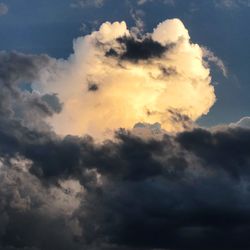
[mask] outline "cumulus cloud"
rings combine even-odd
[[[96,31],[89,35],[74,40],[74,53],[66,60],[57,62],[58,70],[49,77],[52,81],[45,81],[35,86],[42,93],[47,91],[58,94],[58,98],[65,104],[62,112],[50,119],[50,123],[54,128],[56,132],[63,135],[70,134],[80,135],[85,133],[89,133],[96,136],[101,136],[106,130],[113,130],[120,127],[130,129],[138,122],[153,124],[160,121],[164,130],[171,131],[178,131],[183,129],[182,123],[173,122],[173,113],[177,113],[181,116],[193,121],[206,114],[215,101],[214,89],[211,83],[210,71],[204,60],[205,55],[200,45],[191,43],[188,31],[179,19],[172,19],[161,23],[150,33],[137,37],[135,33],[129,31],[125,22],[105,23]]]
[[[0,16],[6,15],[8,12],[8,6],[6,4],[2,3],[0,3]]]

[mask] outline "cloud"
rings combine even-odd
[[[39,249],[109,249],[199,249],[202,244],[206,250],[215,249],[248,248],[249,204],[247,197],[249,196],[249,146],[250,130],[226,127],[213,131],[199,129],[174,135],[165,135],[160,139],[145,140],[126,131],[118,131],[115,142],[110,140],[100,144],[95,144],[92,138],[69,137],[62,139],[36,133],[31,137],[25,133],[22,138],[17,139],[15,133],[9,133],[9,140],[18,140],[20,144],[12,154],[20,156],[13,157],[1,151],[1,211],[1,247],[33,247]],[[6,138],[0,140],[0,146],[6,145]]]
[[[72,0],[71,6],[74,7],[83,7],[90,6],[101,7],[103,5],[104,1],[105,0]]]
[[[34,55],[30,55],[14,52],[9,53],[5,52],[0,52],[0,84],[1,88],[0,97],[0,110],[2,126],[8,126],[7,124],[11,122],[16,124],[17,122],[28,128],[39,128],[42,130],[46,130],[50,128],[43,119],[56,113],[60,112],[62,104],[60,102],[57,96],[53,93],[42,94],[36,91],[28,91],[31,87],[32,82],[41,80],[46,74],[47,70],[52,69],[53,61],[52,59],[45,55],[36,56]]]
[[[214,0],[215,5],[216,7],[225,8],[231,9],[241,7],[250,7],[250,1],[248,0]]]
[[[80,135],[87,133],[103,138],[104,131],[111,131],[120,127],[130,129],[138,122],[153,124],[160,121],[164,130],[171,131],[178,131],[183,129],[183,124],[174,122],[172,111],[194,122],[199,117],[206,114],[215,101],[214,89],[211,83],[210,71],[204,60],[205,55],[200,45],[191,43],[188,31],[179,19],[171,19],[159,24],[152,33],[146,34],[139,37],[129,31],[125,22],[105,23],[101,25],[100,30],[84,37],[80,37],[74,41],[74,53],[66,60],[58,60],[57,65],[58,70],[52,72],[50,77],[51,81],[45,81],[38,84],[33,84],[34,88],[45,94],[46,92],[57,93],[58,98],[64,103],[64,108],[58,115],[54,115],[49,121],[57,133],[64,135],[69,134]],[[94,89],[89,86],[95,86],[95,91],[88,91]]]
[[[227,77],[228,73],[227,69],[223,61],[219,58],[211,51],[207,48],[203,47],[203,51],[204,57],[208,62],[213,63],[219,68],[225,77]]]
[[[135,33],[135,35],[139,35],[143,33],[145,25],[145,24],[143,20],[143,16],[145,15],[144,11],[140,10],[134,10],[131,4],[130,10],[130,14],[135,23],[135,27],[132,27],[131,29],[131,33]]]
[[[79,205],[79,198],[82,192],[81,189],[70,188],[72,185],[77,187],[77,182],[61,182],[61,186],[45,187],[39,179],[29,173],[30,162],[20,157],[18,158],[12,158],[7,161],[1,159],[0,163],[1,167],[0,171],[1,187],[1,212],[0,219],[1,223],[0,244],[1,249],[66,249],[79,249],[73,238],[78,235],[78,230],[77,223],[73,218],[72,213]],[[64,190],[67,186],[67,192]]]
[[[175,0],[160,0],[162,3],[170,5],[174,5],[175,4]],[[138,0],[137,3],[138,5],[142,5],[147,3],[150,2],[154,2],[154,0]]]
[[[100,7],[108,0],[72,0],[71,6],[74,7],[81,7],[83,8],[89,6]],[[155,0],[138,0],[134,1],[131,2],[137,2],[137,5],[143,5],[149,2],[153,2]],[[165,4],[174,5],[174,0],[157,0]]]
[[[0,248],[6,250],[29,250],[72,249],[101,250],[170,249],[175,250],[194,249],[249,249],[250,204],[248,199],[250,190],[250,130],[243,126],[227,126],[208,129],[198,128],[194,123],[196,117],[209,110],[215,98],[208,67],[204,62],[204,54],[200,46],[191,43],[188,32],[180,20],[174,19],[162,23],[150,34],[138,37],[130,33],[125,23],[106,23],[97,31],[88,36],[77,39],[74,44],[75,53],[66,60],[57,60],[45,55],[31,55],[15,52],[0,52],[0,219]],[[57,134],[47,122],[61,114],[65,118],[65,106],[74,115],[81,115],[82,121],[91,121],[90,126],[110,127],[116,130],[114,137],[100,142],[95,137],[74,135],[74,120],[61,120],[73,131],[71,135],[63,136]],[[162,107],[151,105],[163,101],[168,127],[165,123],[140,121],[132,108],[138,106],[137,99],[150,107]],[[118,129],[130,115],[134,118],[125,129]],[[170,133],[172,127],[181,128],[179,132]],[[150,108],[146,116],[156,116]],[[136,125],[128,129],[135,120]],[[178,105],[190,112],[184,112]]]
[[[0,3],[0,16],[6,15],[8,12],[8,6],[6,4],[2,3]]]
[[[244,117],[242,118],[238,121],[234,123],[230,123],[229,126],[234,127],[240,127],[248,129],[250,128],[250,117]]]
[[[148,60],[154,58],[158,58],[162,57],[165,52],[168,48],[164,46],[162,46],[159,42],[155,41],[150,38],[146,38],[140,41],[141,40],[136,40],[132,37],[122,37],[117,39],[117,40],[121,45],[125,47],[125,51],[124,51],[119,55],[118,51],[117,53],[112,47],[108,52],[107,50],[106,56],[120,57],[119,58],[120,60],[124,60],[133,61],[137,62],[141,60]]]

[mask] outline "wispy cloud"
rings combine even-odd
[[[138,5],[142,5],[149,2],[155,2],[155,0],[137,0]],[[161,2],[165,4],[174,5],[175,4],[175,0],[160,0]]]
[[[216,65],[221,71],[226,78],[228,74],[227,69],[223,61],[212,52],[212,51],[205,47],[203,47],[202,50],[203,50],[203,54],[204,58],[208,63],[212,63]]]
[[[0,16],[6,15],[8,12],[8,6],[6,4],[2,3],[0,3]]]
[[[108,1],[109,0],[72,0],[71,6],[74,7],[86,7],[88,6],[101,7],[104,3]],[[142,0],[136,0],[131,2],[135,2],[138,5],[143,5],[150,2],[160,2],[164,4],[173,5],[175,4],[175,0]]]
[[[250,7],[250,0],[214,0],[215,6],[221,8],[229,8],[229,9],[241,7]]]
[[[103,4],[105,0],[73,0],[71,4],[71,7],[83,7],[90,6],[101,7]]]

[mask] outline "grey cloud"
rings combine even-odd
[[[28,90],[22,89],[22,84],[25,83],[30,89],[33,82],[39,80],[43,70],[47,67],[51,66],[51,59],[46,55],[41,55],[37,56],[33,55],[26,55],[21,53],[13,52],[8,53],[6,52],[0,52],[0,84],[1,88],[0,95],[0,111],[2,123],[18,122],[27,127],[40,127],[42,129],[49,128],[43,120],[44,117],[53,115],[53,113],[60,112],[62,105],[55,94],[42,95],[36,92],[31,92]]]
[[[74,238],[77,237],[71,225],[74,219],[71,214],[64,211],[65,207],[60,206],[66,206],[75,199],[69,198],[68,194],[64,193],[62,189],[58,188],[51,189],[41,184],[40,180],[30,174],[27,170],[29,163],[25,162],[25,159],[12,158],[7,161],[1,161],[0,183],[1,191],[0,190],[1,197],[0,207],[1,211],[0,216],[1,225],[0,242],[0,249],[40,249],[38,250],[47,249],[80,249]],[[66,203],[59,203],[61,198]],[[55,202],[55,196],[59,199]]]
[[[48,65],[51,59],[46,56],[37,56],[0,52],[0,184],[0,249],[50,250],[59,249],[69,250],[74,249],[101,250],[170,249],[174,250],[197,249],[249,249],[250,205],[249,199],[250,185],[250,130],[239,127],[225,127],[218,129],[204,129],[198,128],[175,135],[163,133],[159,124],[149,125],[138,123],[136,127],[153,129],[162,133],[162,137],[143,139],[128,131],[121,129],[117,131],[115,139],[98,143],[90,136],[79,137],[73,136],[59,137],[49,127],[43,119],[60,111],[62,107],[55,93],[43,95],[20,89],[20,84],[24,82],[31,83],[39,77],[39,72]],[[188,117],[179,116],[177,111],[171,109],[174,121],[185,124],[189,122]],[[136,54],[132,58],[141,56]]]
[[[17,52],[13,52],[7,53],[9,52],[0,51],[0,76],[1,82],[5,84],[5,85],[9,84],[13,85],[22,81],[30,81],[34,79],[42,68],[49,64],[50,58],[46,55],[34,56],[36,55],[29,55]]]
[[[250,205],[247,198],[249,194],[249,146],[250,130],[225,128],[213,132],[201,129],[181,133],[177,136],[167,135],[161,140],[144,140],[125,131],[118,131],[117,136],[117,141],[107,141],[102,144],[97,144],[90,138],[67,137],[63,139],[40,134],[35,134],[31,137],[19,141],[15,151],[32,162],[29,175],[35,174],[31,179],[41,181],[46,188],[56,186],[59,180],[78,179],[85,188],[86,192],[82,198],[80,207],[75,210],[74,215],[82,229],[83,235],[71,239],[71,244],[78,244],[89,249],[98,244],[100,250],[103,245],[116,246],[118,250],[124,248],[129,249],[152,249],[156,248],[169,249],[200,249],[201,244],[206,249],[237,249],[249,247],[248,236],[248,227],[250,220],[248,214]],[[4,238],[10,239],[8,243],[15,242],[11,235],[19,232],[15,225],[8,224],[12,231],[5,230]],[[35,247],[40,245],[39,239],[31,242],[25,231],[21,235],[22,244],[30,244]],[[48,224],[45,223],[44,230],[48,226],[58,228],[57,221],[49,219]],[[43,249],[53,249],[55,240]],[[31,216],[30,221],[37,221],[38,218]],[[20,224],[25,226],[23,219],[20,217]],[[48,199],[45,188],[44,200]],[[72,235],[72,231],[66,231],[67,235]],[[40,217],[44,222],[49,218]],[[64,233],[63,229],[59,229],[59,234]],[[7,144],[2,139],[0,144]],[[39,208],[34,208],[34,213]],[[52,233],[52,238],[57,236]]]
[[[63,104],[60,101],[57,95],[58,94],[46,94],[41,97],[42,101],[44,101],[54,112],[59,113],[61,112]]]
[[[248,129],[250,128],[250,117],[247,116],[240,119],[240,120],[234,123],[230,123],[229,126],[234,127],[240,127]]]
[[[126,60],[130,61],[137,62],[141,60],[148,60],[154,58],[160,58],[167,50],[171,48],[172,45],[163,46],[159,43],[155,41],[151,40],[153,39],[149,37],[147,37],[141,40],[138,40],[132,37],[122,37],[117,39],[117,42],[125,49],[121,52],[119,54],[115,49],[111,48],[106,52],[106,56],[109,57],[118,57],[118,59],[122,60]]]

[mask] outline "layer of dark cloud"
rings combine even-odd
[[[56,185],[58,180],[70,178],[79,179],[87,191],[83,199],[80,208],[76,210],[74,215],[80,223],[81,227],[85,233],[77,240],[72,236],[70,231],[66,232],[67,236],[71,235],[71,244],[89,247],[93,244],[110,244],[133,249],[139,248],[146,249],[162,248],[167,249],[200,249],[201,245],[205,249],[237,249],[249,247],[248,235],[250,222],[248,197],[249,193],[249,142],[250,130],[228,129],[212,133],[206,130],[198,130],[182,133],[175,137],[167,136],[161,141],[144,141],[125,132],[119,132],[117,136],[118,142],[108,141],[101,145],[95,144],[91,138],[83,138],[69,137],[62,140],[56,139],[42,139],[41,134],[29,140],[29,145],[23,142],[16,152],[33,162],[31,172],[46,186]],[[39,204],[27,212],[21,213],[17,219],[9,210],[5,211],[13,222],[8,222],[3,238],[3,244],[12,244],[16,246],[21,243],[16,242],[13,235],[18,234],[23,245],[40,246],[42,238],[30,239],[30,233],[17,228],[17,221],[28,229],[31,223],[38,223],[36,230],[44,230],[51,225],[58,231],[58,235],[53,232],[51,237],[61,236],[67,228],[62,229],[60,223],[55,220],[39,215]],[[54,249],[59,238],[53,238],[51,245],[46,245],[44,249]],[[95,171],[102,175],[102,184],[97,181]],[[41,220],[46,224],[40,226]]]
[[[154,58],[160,57],[167,51],[168,47],[169,46],[163,46],[159,43],[155,41],[154,41],[150,38],[145,38],[142,40],[138,40],[132,37],[122,37],[118,39],[117,38],[118,43],[122,46],[124,47],[124,51],[120,53],[116,51],[116,50],[112,48],[106,52],[106,56],[111,56],[120,58],[122,60],[137,61],[142,60],[146,60]]]
[[[108,249],[130,250],[139,249],[184,249],[248,249],[250,245],[249,237],[250,219],[250,203],[248,198],[250,193],[250,130],[239,127],[224,127],[211,130],[199,128],[174,135],[164,135],[162,139],[142,139],[125,130],[118,130],[115,139],[97,143],[89,136],[82,137],[68,136],[62,138],[53,133],[43,119],[61,111],[62,105],[55,93],[42,95],[19,87],[24,82],[30,84],[38,79],[41,70],[50,64],[51,59],[44,55],[38,56],[1,52],[0,57],[0,182],[0,249],[34,249],[38,250],[71,249]],[[63,183],[68,181],[79,182],[84,191],[74,194],[73,189],[63,187]],[[174,119],[188,122],[188,118],[176,116]]]

